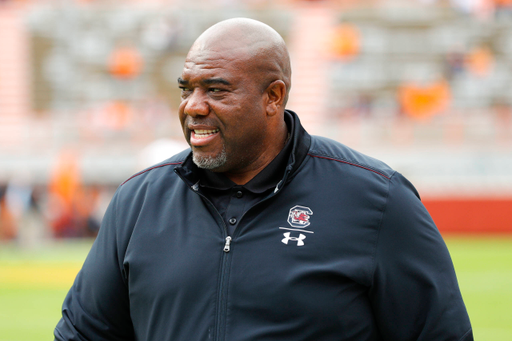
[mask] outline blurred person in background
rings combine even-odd
[[[472,330],[447,248],[413,186],[400,174],[383,163],[329,139],[309,135],[303,128],[296,113],[285,109],[291,85],[291,69],[287,48],[278,33],[265,24],[249,19],[230,19],[212,26],[199,37],[189,51],[179,83],[183,95],[179,111],[184,134],[190,148],[129,178],[118,189],[107,210],[97,239],[63,304],[62,317],[55,330],[55,340],[316,340],[430,340],[473,341]]]
[[[16,228],[12,213],[10,211],[6,196],[7,188],[7,184],[1,183],[0,186],[0,240],[8,240],[13,239],[16,235]]]
[[[0,197],[0,240],[15,240],[19,246],[26,248],[32,248],[40,246],[43,241],[50,235],[44,219],[40,206],[40,188],[33,184],[32,177],[28,172],[22,170],[12,177],[1,192]]]

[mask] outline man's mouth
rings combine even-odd
[[[216,140],[218,137],[220,129],[216,128],[218,129],[193,129],[191,130],[190,139],[190,144],[196,147],[204,147],[212,143],[212,141]]]
[[[200,139],[205,138],[218,132],[219,132],[219,129],[210,130],[206,130],[196,129],[194,130],[193,130],[195,137],[196,138]]]

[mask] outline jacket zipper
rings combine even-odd
[[[214,340],[220,341],[224,340],[226,324],[227,306],[227,292],[228,288],[225,284],[229,277],[228,258],[228,254],[230,247],[231,237],[226,237],[226,242],[225,246],[223,250],[221,269],[219,285],[217,307],[217,313],[215,330],[215,334]]]
[[[227,301],[225,298],[227,295],[227,288],[224,288],[224,283],[229,276],[228,270],[226,265],[228,260],[228,254],[231,249],[232,236],[227,235],[227,227],[222,218],[225,234],[224,254],[222,258],[221,275],[219,287],[219,296],[217,310],[217,321],[214,341],[220,341],[225,339],[226,329],[225,331],[226,323],[227,305]],[[254,208],[254,207],[276,195],[276,193],[280,191],[282,187],[280,181],[276,187],[274,192],[251,207],[240,217],[240,222],[247,212]],[[216,212],[220,215],[218,211],[208,199],[203,194],[197,193],[201,196],[214,208]],[[234,236],[236,233],[235,229]]]
[[[223,229],[225,237],[225,240],[221,262],[220,275],[216,313],[216,322],[214,332],[214,340],[219,341],[224,340],[225,328],[225,317],[227,314],[227,301],[225,298],[227,295],[227,287],[224,286],[229,276],[229,272],[227,267],[228,259],[228,253],[230,252],[231,248],[232,237],[227,234],[227,227],[222,217],[215,206],[202,194],[197,191],[193,191],[204,199],[214,210],[221,219],[223,223]]]
[[[232,238],[229,236],[227,236],[225,240],[225,243],[223,251],[226,253],[228,253],[230,250],[230,246]]]
[[[205,200],[214,210],[222,222],[223,232],[225,239],[221,261],[220,276],[218,291],[218,298],[216,304],[216,319],[214,329],[214,341],[220,341],[224,339],[222,336],[224,330],[225,334],[225,316],[227,313],[227,301],[223,298],[227,296],[227,288],[224,288],[224,284],[229,274],[226,273],[227,269],[227,265],[228,255],[231,249],[231,245],[232,237],[227,234],[227,227],[221,215],[217,209],[206,196],[198,192],[198,185],[197,183],[192,186],[189,186],[191,190]],[[187,181],[174,169],[175,173],[187,184]]]
[[[217,209],[206,196],[198,192],[198,182],[192,186],[189,186],[191,190],[204,199],[214,210],[219,217],[223,224],[223,230],[225,237],[225,241],[223,249],[223,253],[221,263],[220,276],[216,314],[216,323],[214,333],[214,340],[219,341],[224,340],[226,322],[225,317],[227,313],[227,300],[224,299],[227,295],[227,288],[224,288],[224,284],[229,276],[227,272],[227,264],[229,253],[231,250],[232,237],[227,234],[227,227],[221,215]],[[249,208],[242,216],[240,220],[244,217],[247,212],[259,204],[267,200],[281,190],[282,186],[281,185],[285,182],[291,168],[289,165],[285,172],[284,178],[278,183],[273,193]],[[175,168],[175,173],[186,183],[186,182]]]

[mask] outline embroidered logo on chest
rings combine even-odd
[[[279,227],[279,229],[309,233],[313,233],[315,232],[303,229],[311,224],[310,219],[314,212],[309,207],[297,205],[290,209],[287,221],[292,228],[283,227]],[[305,244],[306,235],[301,233],[291,232],[283,233],[284,238],[280,241],[288,246],[290,241],[296,242],[296,246],[304,246]],[[298,234],[297,236],[294,234]]]
[[[290,209],[288,219],[288,223],[293,227],[299,228],[303,228],[309,226],[310,224],[310,217],[313,213],[311,209],[307,207],[298,205],[296,205]]]
[[[299,236],[297,237],[293,237],[291,236],[291,232],[287,232],[283,234],[285,238],[282,239],[282,243],[287,244],[290,240],[296,242],[297,242],[297,246],[301,246],[305,245],[304,240],[307,237],[303,234],[299,234]]]

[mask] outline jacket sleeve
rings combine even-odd
[[[127,284],[123,267],[123,260],[126,247],[126,238],[120,238],[116,221],[116,197],[115,195],[106,212],[98,235],[83,265],[66,297],[62,307],[62,317],[55,328],[54,335],[56,340],[62,341],[67,340],[96,341],[107,340],[111,341],[134,340],[132,322],[131,324]]]
[[[461,296],[452,262],[446,246],[438,230],[427,211],[421,202],[415,189],[401,174],[396,173],[390,178],[388,199],[381,223],[375,257],[375,270],[369,295],[377,323],[384,340],[400,341],[405,340],[469,341],[473,339],[469,318]]]

